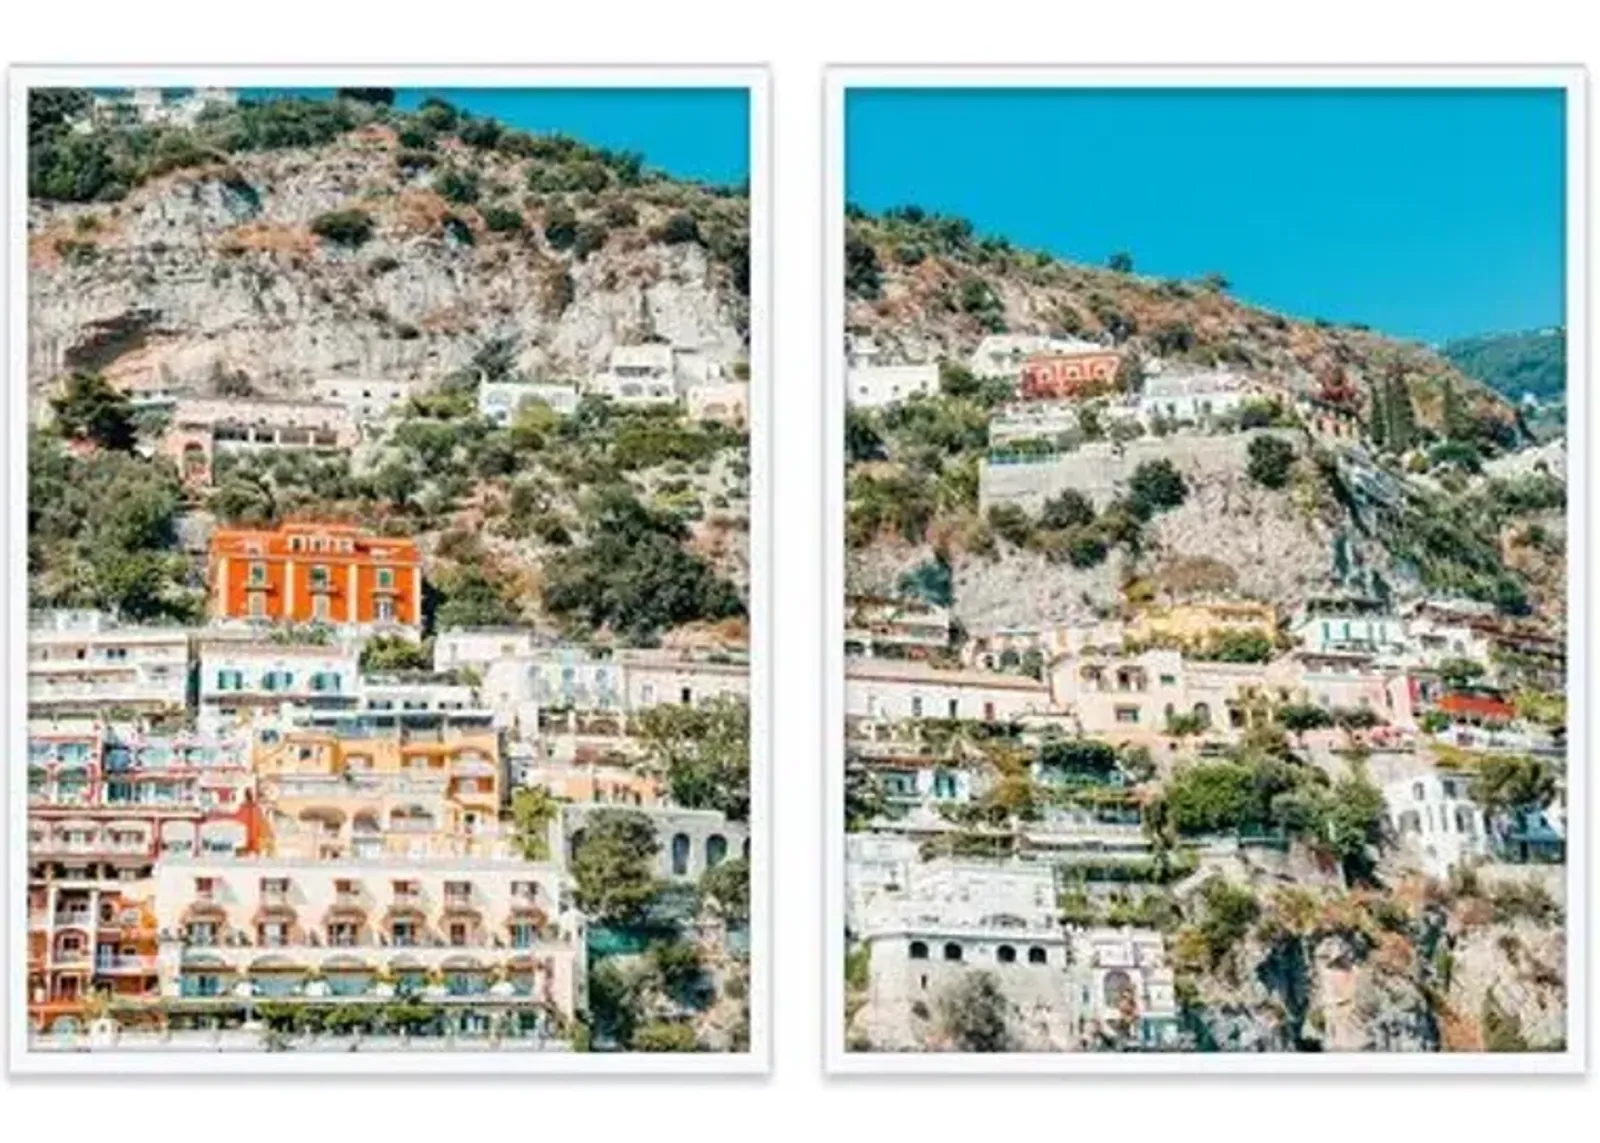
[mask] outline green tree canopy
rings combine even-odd
[[[655,705],[644,710],[634,722],[634,729],[654,766],[664,774],[673,802],[690,808],[719,810],[732,820],[747,821],[749,809],[749,708],[745,700],[726,696],[698,705]]]
[[[641,812],[623,809],[605,809],[592,812],[586,819],[571,864],[577,905],[594,919],[603,923],[627,925],[639,923],[662,888],[655,875],[659,845],[651,818]]]

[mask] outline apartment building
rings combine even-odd
[[[978,719],[989,722],[1014,720],[1030,715],[1050,714],[1053,710],[1049,685],[1031,677],[965,669],[942,669],[923,662],[852,658],[846,662],[846,719],[874,722],[890,722],[903,719]]]
[[[154,933],[147,916],[148,879],[159,860],[198,854],[227,855],[251,851],[260,839],[261,821],[245,744],[188,734],[149,735],[132,726],[114,726],[95,720],[35,720],[30,723],[27,743],[28,989],[30,1024],[39,1032],[60,1024],[65,1032],[82,1026],[85,1002],[97,991],[129,1002],[155,994]]]
[[[524,406],[530,404],[542,404],[558,415],[567,416],[575,412],[581,402],[581,394],[575,384],[543,383],[520,380],[490,381],[484,380],[478,385],[478,414],[498,426],[510,425]]]
[[[408,997],[445,1008],[450,1029],[461,1034],[485,1034],[497,1023],[511,1035],[550,1030],[577,1014],[585,999],[584,921],[564,902],[559,871],[551,864],[479,859],[353,859],[334,864],[316,860],[264,857],[224,861],[163,861],[154,880],[155,913],[160,935],[158,974],[162,999],[220,1013],[255,998],[348,1004]]]
[[[150,627],[121,624],[105,613],[90,611],[53,611],[32,615],[27,640],[27,695],[30,713],[41,715],[97,714],[107,711],[144,718],[182,712],[189,700],[191,681],[191,632],[182,627]]]
[[[275,530],[219,529],[211,539],[208,580],[216,619],[282,623],[320,623],[364,630],[415,634],[422,620],[422,568],[420,551],[411,539],[379,536],[354,525],[304,521],[285,523]]]
[[[357,423],[343,404],[287,399],[237,398],[192,398],[176,401],[159,449],[177,464],[185,483],[202,487],[212,483],[216,455],[223,453],[248,453],[292,449],[308,449],[326,452],[347,451],[361,440]]]
[[[279,643],[253,636],[248,631],[211,631],[200,638],[197,649],[197,726],[204,732],[216,734],[277,712],[286,704],[311,710],[347,710],[356,707],[360,686],[359,653],[353,645]]]
[[[1178,1045],[1179,1027],[1174,973],[1167,960],[1160,932],[1128,928],[1092,928],[1074,931],[1071,938],[1077,1038],[1087,1046],[1101,1041],[1148,1050],[1172,1049]]]
[[[510,852],[498,819],[506,789],[498,735],[484,712],[368,711],[346,714],[327,712],[309,715],[298,725],[258,727],[251,756],[266,817],[263,851],[273,857],[298,860],[340,861],[377,859],[492,858]]]
[[[348,418],[359,427],[365,428],[379,424],[396,411],[404,408],[423,387],[416,381],[363,378],[319,378],[312,382],[312,392],[317,400],[327,406],[343,409]]]

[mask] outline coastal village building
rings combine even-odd
[[[1132,643],[1202,647],[1208,639],[1221,632],[1255,633],[1269,639],[1275,638],[1277,631],[1276,609],[1270,604],[1244,600],[1224,600],[1218,599],[1143,607],[1123,625],[1122,639]]]
[[[146,718],[182,712],[189,701],[191,684],[191,641],[189,629],[177,627],[148,627],[119,624],[107,614],[91,611],[54,611],[31,615],[27,646],[27,696],[31,715],[96,715],[103,711],[114,711],[125,717]]]
[[[1019,396],[1031,400],[1072,400],[1111,390],[1122,358],[1117,350],[1088,342],[1067,342],[1029,355],[1021,367],[1018,390]]]
[[[594,378],[592,388],[621,404],[671,403],[677,401],[680,395],[674,348],[666,343],[615,347],[611,353],[607,370]]]
[[[249,852],[259,841],[261,824],[245,742],[187,734],[148,735],[131,726],[112,726],[95,719],[68,720],[31,720],[27,740],[28,826],[28,1009],[31,1026],[70,1034],[85,1027],[86,1005],[95,992],[134,1001],[151,994],[156,987],[155,938],[148,879],[157,863],[169,857]]]
[[[1402,659],[1410,652],[1406,622],[1380,601],[1351,596],[1307,599],[1290,619],[1289,632],[1305,651],[1317,654],[1346,653]]]
[[[657,877],[676,883],[697,883],[704,872],[729,860],[750,859],[748,824],[730,820],[715,810],[690,809],[676,806],[644,805],[633,807],[651,819],[658,844]],[[594,813],[606,807],[598,803],[572,803],[563,805],[560,822],[565,842],[564,851],[571,857],[582,843],[586,821]]]
[[[939,390],[939,372],[936,364],[901,364],[852,367],[847,370],[846,384],[847,400],[850,405],[865,408],[878,408],[920,397],[936,395]]]
[[[702,385],[691,388],[686,393],[687,415],[691,420],[718,423],[730,428],[741,429],[748,423],[749,384],[735,381]]]
[[[986,335],[969,358],[969,370],[978,378],[1019,382],[1030,359],[1099,350],[1105,347],[1076,339],[1051,337],[1040,335],[1007,333]]]
[[[1199,371],[1183,371],[1163,370],[1145,379],[1138,398],[1140,418],[1147,426],[1157,421],[1202,423],[1237,412],[1249,394],[1249,384],[1244,376],[1222,369]]]
[[[1391,782],[1383,788],[1390,828],[1403,850],[1430,876],[1442,878],[1464,861],[1485,856],[1490,850],[1489,821],[1481,808],[1470,799],[1468,776],[1431,773]]]
[[[186,484],[204,486],[212,483],[215,458],[220,453],[245,453],[284,450],[346,451],[360,441],[358,424],[344,405],[313,401],[253,398],[182,399],[175,404],[159,450],[175,462]]]
[[[211,632],[199,638],[196,724],[205,732],[215,733],[253,721],[259,716],[276,714],[287,704],[312,709],[349,709],[357,703],[359,687],[359,653],[354,646],[342,644],[299,644],[266,642],[243,632]]]
[[[846,719],[864,724],[883,724],[905,719],[979,719],[990,722],[1004,722],[1035,714],[1049,714],[1052,708],[1050,690],[1046,683],[1026,676],[961,669],[942,669],[923,662],[862,658],[851,658],[846,661]]]
[[[211,539],[208,580],[215,618],[298,624],[318,623],[378,630],[415,630],[421,623],[422,593],[421,555],[413,539],[379,536],[353,525],[313,522],[287,522],[275,530],[219,529]]]
[[[912,600],[853,597],[847,601],[845,644],[847,654],[867,657],[922,658],[949,650],[952,629],[949,609]]]
[[[350,378],[321,378],[312,382],[312,394],[324,405],[341,408],[356,425],[366,427],[377,425],[406,406],[422,388],[416,381]]]
[[[324,861],[383,858],[498,857],[508,852],[498,824],[505,789],[499,737],[484,712],[393,711],[327,716],[309,724],[284,728],[263,725],[256,732],[252,759],[261,797],[269,808],[263,851],[271,856]]]
[[[1174,970],[1168,964],[1160,932],[1127,928],[1094,928],[1073,932],[1072,940],[1077,1032],[1080,1041],[1107,1040],[1153,1050],[1169,1049],[1178,1046],[1179,1030]]]
[[[1034,403],[1008,405],[992,415],[988,427],[988,441],[991,448],[998,448],[1024,441],[1056,444],[1063,437],[1076,432],[1081,423],[1074,405],[1064,402],[1039,401]]]
[[[409,996],[446,1007],[453,1032],[486,1035],[498,1017],[513,1017],[512,1034],[532,1034],[573,1016],[584,999],[583,921],[563,905],[560,870],[554,865],[518,861],[374,859],[339,862],[264,857],[230,860],[163,861],[155,878],[156,918],[160,929],[159,984],[162,999],[201,1010],[224,1010],[255,998],[345,1003]]]
[[[532,403],[543,404],[559,415],[566,416],[575,412],[581,401],[581,394],[575,385],[552,383],[538,383],[518,380],[492,381],[483,380],[479,383],[477,400],[479,415],[499,426],[511,424],[525,405]]]
[[[1009,1002],[1021,1011],[1022,1026],[1013,1031],[1032,1050],[1070,1051],[1075,1047],[1073,997],[1067,935],[1057,918],[1055,877],[1047,864],[938,859],[896,869],[897,880],[870,894],[847,890],[859,903],[858,928],[852,936],[868,950],[867,1021],[874,1043],[889,1048],[913,1046],[917,1041],[916,1023],[973,970],[990,971]]]

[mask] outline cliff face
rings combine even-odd
[[[596,192],[529,194],[521,159],[444,140],[431,169],[404,170],[393,130],[372,125],[314,148],[235,154],[230,160],[160,176],[111,204],[29,204],[29,386],[38,395],[65,369],[96,369],[117,384],[203,386],[216,370],[244,374],[261,393],[292,393],[319,376],[430,379],[465,364],[479,346],[496,337],[514,337],[520,367],[537,377],[578,377],[603,364],[612,346],[656,339],[700,348],[713,360],[729,362],[745,357],[748,305],[735,283],[736,270],[695,239],[668,242],[659,229],[674,213],[689,212],[707,230],[745,233],[747,200],[664,180]],[[312,226],[321,215],[358,210],[370,217],[370,237],[354,247],[317,235]],[[581,256],[569,240],[553,242],[546,232],[566,211],[599,230],[599,247]],[[448,171],[474,179],[474,202],[449,201],[438,191]],[[488,203],[521,216],[520,226],[489,229]]]

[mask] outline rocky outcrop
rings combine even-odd
[[[263,393],[294,392],[319,376],[359,376],[428,379],[461,366],[491,337],[514,337],[521,368],[536,376],[581,377],[601,367],[613,346],[660,338],[728,362],[746,356],[745,300],[731,285],[730,270],[694,240],[666,245],[652,231],[682,201],[742,221],[743,199],[718,199],[679,184],[655,183],[609,192],[632,207],[636,221],[611,228],[600,248],[582,258],[552,247],[541,233],[553,205],[548,196],[524,196],[518,164],[503,155],[463,151],[448,161],[479,170],[481,184],[524,215],[523,232],[491,233],[474,207],[450,204],[434,190],[432,173],[405,174],[396,166],[393,136],[371,131],[315,149],[236,155],[234,165],[164,175],[112,205],[30,204],[29,385],[36,395],[66,369],[96,369],[125,386],[201,386],[217,369],[244,373]],[[358,209],[372,217],[372,236],[354,250],[318,237],[311,228],[318,215]]]

